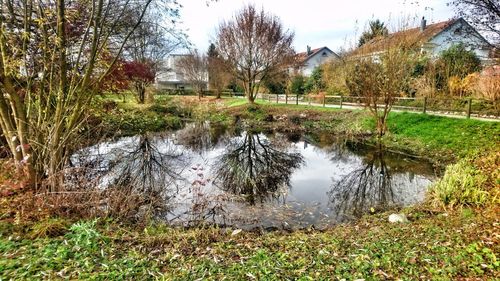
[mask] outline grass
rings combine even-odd
[[[9,225],[0,222],[0,278],[39,279],[138,279],[195,280],[317,280],[364,279],[368,280],[405,279],[451,280],[461,278],[479,278],[483,280],[498,278],[499,263],[497,254],[500,250],[494,240],[493,213],[477,213],[469,208],[455,214],[430,214],[424,211],[407,210],[412,223],[395,225],[386,222],[386,214],[372,215],[355,224],[345,225],[322,232],[307,230],[290,233],[275,232],[264,234],[245,231],[233,236],[231,230],[213,228],[184,230],[157,224],[142,228],[132,228],[108,221],[82,221],[69,226],[63,235],[50,238],[27,239],[22,233],[32,231],[29,226]]]
[[[442,179],[435,184],[432,190],[435,203],[451,207],[459,205],[478,205],[480,206],[488,204],[489,198],[494,198],[483,187],[487,179],[487,177],[468,163],[467,159],[461,159],[458,163],[448,166],[445,174]]]
[[[416,152],[421,153],[429,152],[432,154],[438,153],[437,157],[448,158],[451,156],[458,158],[474,155],[486,149],[495,148],[500,142],[500,122],[491,122],[475,120],[461,119],[410,113],[396,113],[394,112],[390,114],[388,121],[389,133],[386,140],[397,144],[401,142],[403,146],[415,146]]]
[[[107,95],[95,104],[94,117],[101,119],[102,130],[102,134],[116,136],[128,136],[150,132],[157,132],[172,129],[179,129],[182,125],[182,120],[186,115],[190,115],[190,112],[182,111],[177,105],[172,103],[172,98],[168,97],[159,97],[153,104],[138,104],[133,95],[131,93],[122,95]],[[106,110],[101,109],[107,106],[111,107]]]

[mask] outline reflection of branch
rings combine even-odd
[[[144,192],[162,194],[177,180],[181,179],[180,173],[186,165],[182,159],[182,153],[177,152],[170,142],[165,142],[166,147],[158,147],[158,144],[151,141],[150,137],[146,136],[141,136],[137,144],[129,149],[118,149],[119,157],[115,158],[110,164],[110,171],[113,171],[116,176],[113,183],[118,186],[129,186],[140,192]]]
[[[213,148],[218,144],[221,138],[226,133],[226,127],[220,125],[214,124],[207,122],[195,122],[197,123],[188,124],[185,128],[181,130],[176,133],[176,140],[178,143],[195,151],[203,152]]]
[[[75,158],[78,166],[85,169],[84,178],[90,178],[103,177],[108,180],[104,182],[106,188],[112,186],[122,189],[128,189],[132,191],[156,196],[169,197],[169,193],[178,180],[182,179],[181,172],[187,165],[182,153],[178,152],[174,146],[170,141],[152,140],[150,136],[145,135],[135,138],[129,143],[125,141],[121,143],[119,148],[113,148],[108,153],[87,156],[81,155],[77,155],[78,159]],[[97,148],[98,153],[100,149],[106,149],[106,144],[101,148]]]
[[[291,173],[303,163],[303,157],[298,153],[289,153],[278,150],[270,145],[270,143],[259,135],[248,132],[241,138],[231,142],[223,155],[219,157],[214,166],[217,181],[221,183],[221,188],[234,194],[245,195],[250,203],[254,204],[256,200],[262,201],[267,197],[276,195],[280,187],[289,186]]]
[[[379,150],[372,154],[368,155],[362,168],[355,170],[333,184],[331,189],[328,194],[330,199],[331,208],[339,215],[356,216],[360,216],[367,210],[372,207],[379,207],[394,204],[394,193],[392,189],[392,181],[391,172],[385,162],[383,152]]]

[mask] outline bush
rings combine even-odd
[[[457,163],[447,167],[445,174],[442,179],[437,182],[433,187],[431,192],[434,203],[451,207],[461,205],[485,205],[491,200],[489,192],[483,188],[487,178],[471,164],[469,160],[463,159]]]
[[[300,75],[295,75],[291,80],[289,85],[289,89],[292,94],[299,95],[303,95],[305,90],[305,80],[304,76]]]
[[[290,122],[296,125],[300,125],[301,124],[301,120],[300,116],[296,115],[292,115],[292,117],[291,115],[289,119],[290,121]]]
[[[440,64],[445,75],[448,77],[456,76],[462,79],[468,75],[481,70],[481,61],[473,51],[467,50],[463,44],[457,44],[442,52],[439,58],[438,64]]]
[[[176,104],[172,104],[162,105],[155,103],[155,104],[149,107],[149,111],[159,114],[164,115],[169,114],[178,116],[182,116],[186,115],[186,112]]]
[[[344,62],[340,60],[334,60],[334,61],[327,63],[322,66],[323,70],[323,80],[326,86],[327,93],[330,95],[349,95],[349,90],[346,84],[346,76],[350,66]]]
[[[323,91],[325,88],[325,84],[323,80],[323,69],[319,67],[316,67],[313,71],[311,75],[306,81],[304,87],[305,92],[308,93],[313,92],[317,93]]]

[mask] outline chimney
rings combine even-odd
[[[420,30],[422,33],[425,29],[426,27],[426,22],[425,17],[422,17]]]
[[[308,56],[311,55],[312,51],[311,52],[311,48],[308,44],[307,49],[307,54]]]

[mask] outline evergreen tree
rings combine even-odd
[[[364,31],[361,36],[358,43],[358,47],[362,46],[363,45],[374,38],[380,36],[385,36],[388,34],[388,30],[384,23],[381,21],[377,19],[378,20],[370,21],[369,24],[369,30]]]

